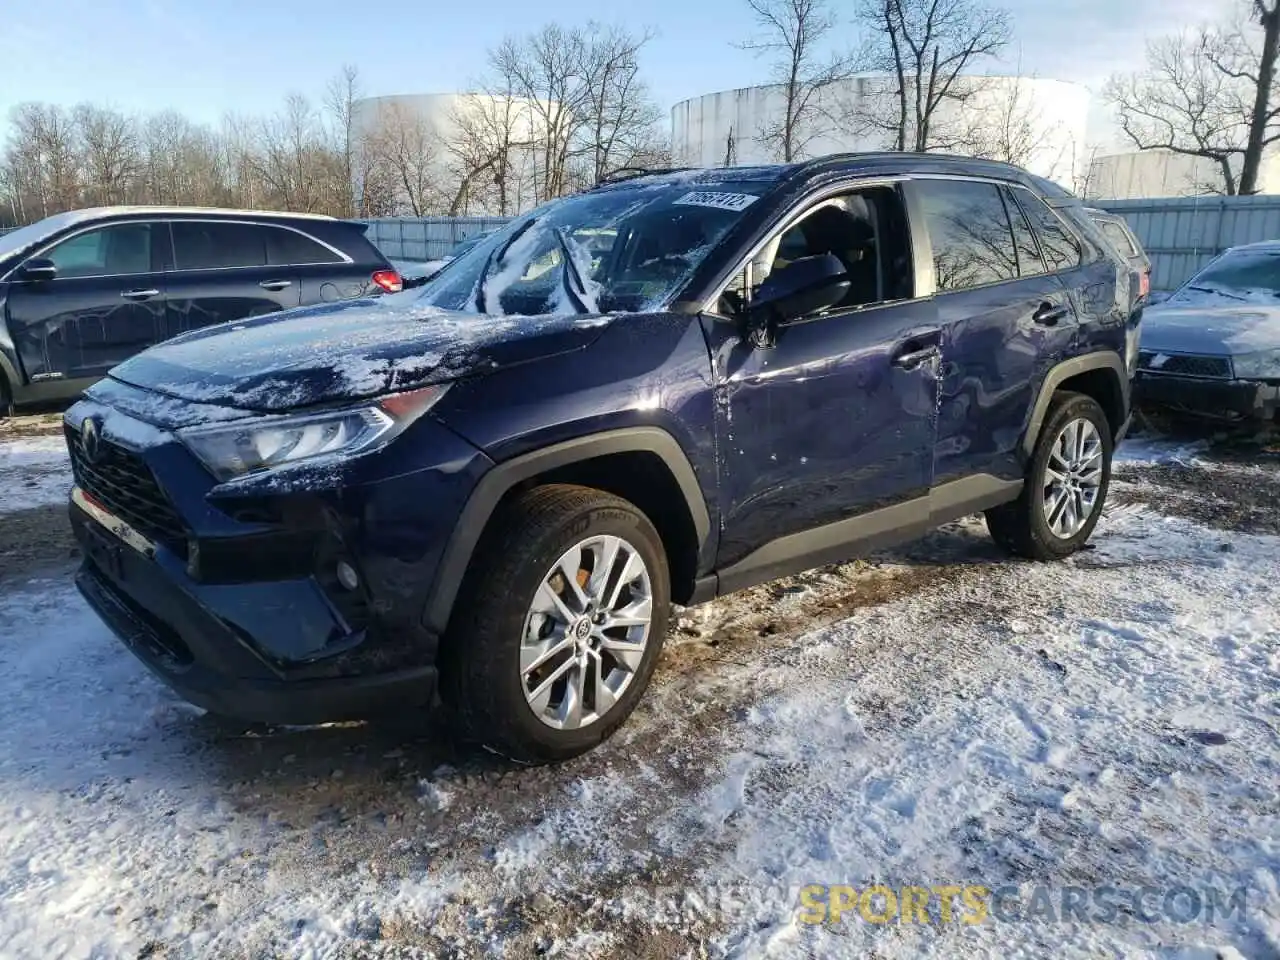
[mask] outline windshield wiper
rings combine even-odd
[[[1218,295],[1239,301],[1246,302],[1247,298],[1228,293],[1218,288],[1213,288],[1195,285],[1188,285],[1187,289]]]
[[[515,230],[505,243],[491,252],[486,259],[479,276],[474,292],[473,305],[477,313],[483,314],[487,313],[484,291],[485,282],[493,265],[501,262],[512,245],[537,222],[537,218],[532,218]]]
[[[584,279],[572,254],[568,238],[563,228],[556,228],[554,232],[565,264],[563,279],[563,288],[578,313],[587,313],[596,312],[595,306],[589,303],[590,296]]]

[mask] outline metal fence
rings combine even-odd
[[[1280,194],[1242,197],[1202,197],[1091,201],[1094,205],[1123,216],[1132,228],[1152,260],[1152,287],[1157,290],[1170,290],[1176,288],[1217,255],[1232,246],[1264,240],[1280,239]]]
[[[508,222],[510,218],[496,217],[467,217],[459,218],[436,217],[424,218],[371,219],[363,222],[369,223],[368,237],[388,258],[416,261],[432,260],[446,256],[458,242],[498,228]]]

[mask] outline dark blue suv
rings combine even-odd
[[[650,680],[674,602],[690,605],[782,575],[874,550],[982,510],[996,541],[1022,555],[1044,560],[1070,555],[1090,537],[1107,493],[1113,446],[1126,430],[1138,332],[1132,276],[1070,195],[1009,165],[947,157],[888,154],[833,157],[799,165],[670,172],[618,181],[542,206],[480,243],[419,290],[245,320],[181,335],[118,366],[65,416],[76,480],[70,515],[86,557],[77,582],[90,603],[146,664],[187,698],[214,711],[271,722],[318,722],[442,699],[465,732],[512,758],[535,762],[570,757],[599,743],[625,719]]]

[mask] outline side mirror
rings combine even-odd
[[[36,282],[53,280],[57,275],[57,268],[52,260],[45,258],[31,258],[23,263],[19,269],[19,275],[23,280]]]
[[[835,306],[845,298],[851,286],[845,265],[833,254],[827,253],[798,259],[771,272],[752,299],[751,311],[770,317],[775,325],[785,325]]]

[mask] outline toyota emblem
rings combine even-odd
[[[97,463],[101,454],[101,425],[97,418],[89,417],[84,420],[81,429],[81,443],[83,452],[88,463]]]

